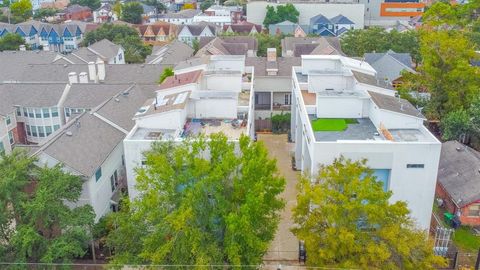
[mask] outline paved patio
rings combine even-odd
[[[277,166],[285,178],[286,180],[286,185],[285,190],[281,195],[286,202],[285,210],[282,210],[280,223],[275,238],[272,242],[268,252],[264,257],[265,264],[288,263],[289,265],[298,263],[298,239],[291,233],[290,229],[293,225],[292,216],[292,209],[296,204],[296,198],[297,192],[296,187],[300,174],[301,173],[291,170],[291,152],[295,144],[287,142],[287,135],[258,134],[258,140],[263,141],[269,152],[271,157],[277,159]]]

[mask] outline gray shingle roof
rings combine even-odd
[[[350,20],[350,19],[346,17],[341,14],[338,15],[330,19],[331,22],[335,24],[356,24]]]
[[[93,83],[83,84],[74,84],[72,85],[64,102],[64,106],[70,108],[87,108],[92,109],[98,106],[106,100],[119,93],[127,89],[130,85],[106,84],[95,84]]]
[[[278,71],[277,76],[286,76],[291,77],[292,67],[295,66],[301,66],[301,58],[297,57],[277,57],[277,63]],[[268,76],[266,71],[267,65],[267,61],[266,57],[247,57],[245,61],[245,65],[254,67],[255,76]]]
[[[152,55],[148,56],[145,62],[149,64],[153,64],[174,65],[178,63],[187,59],[193,55],[194,51],[191,47],[180,41],[174,40],[173,42],[163,46],[154,46],[152,51]]]
[[[192,18],[196,15],[200,14],[201,12],[200,10],[190,9],[185,9],[187,10],[182,10],[178,12],[174,12],[170,13],[156,15],[160,18],[172,18],[176,19],[177,18],[179,19]]]
[[[437,178],[439,182],[455,203],[460,207],[465,206],[480,199],[480,153],[456,141],[450,141],[442,143],[442,147]]]
[[[286,37],[281,41],[282,45],[282,53],[285,55],[287,51],[295,52],[297,46],[299,46],[298,53],[310,50],[311,45],[305,46],[309,49],[301,48],[303,44],[315,44],[318,46],[310,52],[311,53],[315,51],[316,54],[320,54],[321,51],[330,52],[324,54],[332,54],[345,55],[341,49],[340,40],[336,37],[304,37],[306,38],[298,37]],[[294,56],[300,56],[299,54]]]
[[[315,16],[310,19],[310,25],[319,24],[328,24],[333,23],[330,20],[323,15],[321,14]]]
[[[404,99],[386,95],[371,91],[368,91],[369,95],[370,95],[373,102],[381,109],[390,111],[411,116],[419,118],[426,119],[411,103]]]
[[[121,46],[114,43],[106,39],[104,39],[88,46],[88,50],[89,50],[94,53],[99,55],[104,61],[108,61],[108,60],[117,56]]]

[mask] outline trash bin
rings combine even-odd
[[[453,214],[446,212],[444,214],[444,219],[447,224],[450,225],[452,224],[452,221],[454,217],[454,214]]]

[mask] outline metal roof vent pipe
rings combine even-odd
[[[87,72],[81,72],[79,75],[79,83],[88,83],[88,77]]]
[[[89,79],[92,81],[97,81],[97,76],[95,64],[94,62],[89,62],[88,65],[88,69]]]
[[[68,74],[69,84],[74,84],[78,83],[78,78],[76,72],[71,72]]]
[[[98,80],[100,81],[104,81],[106,77],[105,63],[102,60],[98,59],[96,63],[97,64]]]

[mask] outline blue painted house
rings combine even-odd
[[[310,19],[310,29],[309,33],[318,35],[323,36],[339,36],[351,29],[354,29],[355,23],[348,18],[340,14],[330,19],[321,14],[315,16]]]

